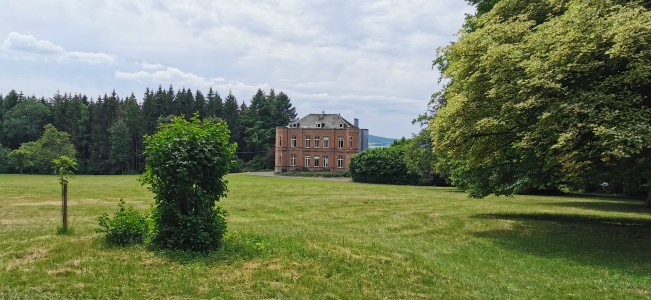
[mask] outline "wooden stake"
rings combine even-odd
[[[68,231],[67,220],[67,198],[68,194],[67,189],[67,182],[64,182],[62,189],[62,208],[63,228],[63,232],[67,232]]]

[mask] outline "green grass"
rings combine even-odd
[[[238,174],[229,176],[229,196],[220,203],[229,211],[229,229],[223,249],[207,255],[153,252],[144,247],[112,248],[104,245],[95,230],[100,213],[116,211],[120,198],[145,213],[153,206],[152,194],[138,183],[135,176],[78,176],[69,181],[71,235],[59,235],[55,232],[60,224],[60,189],[56,176],[0,175],[0,298],[54,299],[59,298],[190,298],[259,299],[263,298],[306,299],[523,298],[567,298],[594,299],[651,298],[651,211],[642,207],[642,202],[614,198],[525,196],[493,198],[479,200],[466,198],[464,194],[452,188],[371,185],[346,182],[257,176]]]

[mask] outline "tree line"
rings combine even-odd
[[[78,163],[78,172],[85,174],[112,174],[141,173],[144,169],[143,136],[154,134],[161,123],[168,122],[175,116],[183,116],[188,120],[196,113],[200,119],[225,119],[231,133],[230,142],[237,142],[237,164],[232,166],[235,170],[243,168],[261,169],[273,167],[275,127],[287,124],[296,117],[296,111],[287,95],[283,92],[276,94],[273,88],[267,93],[259,89],[247,105],[244,101],[240,103],[230,91],[224,99],[210,87],[206,95],[198,90],[185,89],[175,90],[171,85],[167,90],[159,86],[157,90],[147,88],[140,102],[133,94],[124,98],[114,92],[93,99],[83,94],[56,94],[48,98],[27,97],[13,90],[5,95],[0,95],[0,172],[52,173],[52,169],[43,163],[53,142],[61,143],[67,139],[71,145],[72,153]]]
[[[444,88],[432,96],[427,120],[436,159],[434,163],[436,171],[449,177],[452,183],[475,197],[542,191],[570,190],[588,192],[601,191],[647,195],[647,205],[651,206],[651,67],[651,11],[650,1],[578,0],[562,1],[466,0],[477,7],[476,14],[468,16],[457,41],[439,49],[439,54],[434,63],[442,73]]]

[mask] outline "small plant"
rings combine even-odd
[[[120,198],[119,209],[111,219],[107,213],[103,213],[98,219],[101,228],[95,231],[99,233],[106,233],[105,241],[110,245],[126,246],[143,243],[148,233],[148,227],[147,217],[143,216],[132,207],[125,207],[125,201]]]

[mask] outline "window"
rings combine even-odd
[[[320,146],[320,139],[317,135],[317,137],[314,137],[314,148],[319,148]]]
[[[323,139],[323,148],[329,148],[329,138],[328,136],[324,136]]]
[[[341,128],[343,128],[343,123],[340,123],[339,126]]]
[[[310,136],[306,136],[305,139],[305,143],[304,147],[306,148],[310,148]]]
[[[304,167],[310,167],[310,165],[311,157],[309,156],[305,156],[305,162]]]
[[[294,148],[295,148],[297,143],[297,139],[296,136],[292,136],[291,139],[291,147]]]
[[[321,123],[317,123],[316,126],[317,128],[321,128],[322,126],[322,124]]]
[[[319,156],[315,156],[314,159],[314,167],[319,167]]]
[[[349,137],[349,148],[352,149],[353,147],[353,137]]]
[[[290,160],[290,166],[296,166],[296,157],[295,155],[291,155]]]
[[[278,146],[279,145],[281,148],[282,146],[282,136],[279,136]]]
[[[344,137],[338,137],[338,147],[339,149],[343,149],[344,147]]]
[[[282,154],[278,155],[278,160],[277,165],[282,165]]]
[[[328,168],[329,166],[329,160],[328,156],[323,156],[323,167]]]
[[[338,156],[337,163],[337,167],[339,168],[343,168],[344,159],[343,156]]]

